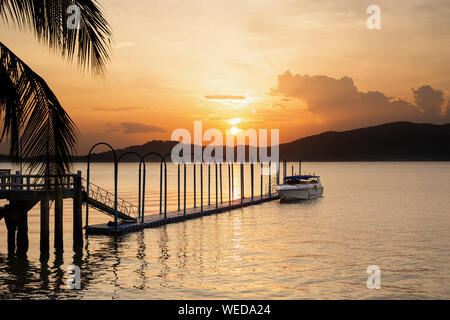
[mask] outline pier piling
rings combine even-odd
[[[139,165],[139,169],[138,186],[138,219],[140,218],[142,210],[141,208],[141,204],[142,186],[142,167],[141,169],[142,162],[140,162]],[[145,162],[144,165],[145,167]]]
[[[163,179],[162,181],[163,177],[162,166],[163,165],[161,161],[160,166],[160,200],[159,209],[160,209],[159,213],[162,214],[162,193]]]
[[[241,191],[241,204],[243,201],[245,196],[244,195],[244,165],[242,162],[240,165],[240,175]]]
[[[10,200],[10,202],[3,207],[0,208],[0,218],[4,218],[7,229],[7,241],[8,253],[11,254],[25,255],[27,252],[29,247],[28,230],[28,211],[39,201],[33,200]],[[44,245],[45,243],[45,235],[44,237]]]
[[[219,166],[220,172],[219,170],[220,174],[220,202],[223,203],[222,187],[222,163],[220,163]]]
[[[231,166],[231,172],[232,178],[231,176],[232,186],[232,200],[234,200],[234,163],[232,163]]]
[[[179,197],[177,197],[178,203],[178,211],[180,211],[180,164],[177,165],[177,169],[178,185],[178,192],[177,196]]]
[[[251,166],[251,201],[253,201],[254,195],[254,165],[252,161]]]
[[[46,193],[44,197],[41,201],[40,206],[40,249],[41,255],[47,255],[49,252],[49,201],[48,196]]]
[[[24,210],[20,210],[20,212],[18,212],[19,216],[18,222],[17,237],[17,249],[16,253],[19,255],[23,255],[27,253],[29,247],[28,230],[28,208]]]
[[[164,219],[168,218],[167,217],[167,182],[167,166],[165,162],[164,163]]]
[[[263,198],[263,162],[261,162],[260,165],[260,196],[262,200]]]
[[[201,214],[203,214],[203,165],[204,164],[200,163],[200,175],[201,181],[200,179],[201,189],[201,200],[200,198],[201,204],[200,204],[201,206]]]
[[[276,172],[276,180],[277,184],[280,184],[280,166],[278,160],[276,163],[277,168],[276,166],[277,169]]]
[[[232,192],[231,187],[231,170],[229,162],[228,165],[228,181],[229,201],[229,205],[231,205]]]
[[[55,249],[59,251],[63,249],[63,198],[61,192],[56,195],[54,213],[55,213],[54,228],[54,245]]]
[[[146,177],[146,171],[145,164],[143,168],[142,183],[142,197],[141,202],[142,200],[141,211],[141,223],[145,222],[144,221],[145,212],[145,195]]]
[[[193,207],[196,208],[196,163],[194,160],[193,167],[193,199],[194,203]]]
[[[272,164],[270,160],[269,162],[269,182],[268,189],[269,187],[268,194],[269,192],[269,197],[271,197],[271,188],[272,190],[271,185],[272,181],[270,180],[272,179],[271,176],[271,170]]]
[[[183,216],[186,217],[186,165],[184,162],[184,177],[183,184],[184,182],[183,195],[183,203],[184,201],[183,208]]]
[[[218,207],[218,167],[216,162],[215,165],[215,188],[216,204],[216,210]]]
[[[75,180],[75,192],[73,200],[73,247],[78,248],[82,247],[83,243],[82,220],[82,190],[81,175],[81,171],[78,171]]]
[[[16,249],[16,236],[17,222],[15,221],[14,216],[9,213],[11,212],[9,212],[5,214],[5,222],[7,229],[7,240],[8,254],[14,254]]]
[[[210,188],[211,172],[210,167],[211,169],[211,165],[209,162],[208,167],[208,207],[211,203],[210,198]]]

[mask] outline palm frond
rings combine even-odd
[[[10,143],[10,154],[13,158],[18,156],[20,151],[19,148],[19,140],[20,124],[22,121],[22,106],[15,85],[11,79],[11,77],[15,77],[13,68],[10,65],[6,67],[0,66],[0,116],[3,115],[4,121],[3,129],[0,138],[1,142],[6,136]],[[6,53],[2,50],[0,50],[0,61],[7,61]]]
[[[37,38],[48,46],[48,47],[61,53],[63,57],[71,61],[76,57],[79,66],[91,69],[94,75],[103,75],[105,70],[106,63],[110,60],[111,46],[111,32],[110,27],[103,14],[96,0],[0,0],[0,17],[4,19],[7,23],[12,24],[21,29],[31,29]],[[80,21],[79,28],[72,29],[68,27],[68,22],[73,14],[73,12],[68,12],[68,8],[74,5],[80,9]]]
[[[20,147],[21,156],[27,160],[29,171],[37,170],[38,174],[47,176],[52,175],[61,176],[70,171],[71,157],[75,150],[78,131],[75,125],[45,81],[4,45],[0,41],[0,116],[3,116],[5,124],[0,142],[5,138],[10,141],[12,155],[17,159]]]

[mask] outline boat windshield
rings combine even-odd
[[[315,184],[319,183],[319,178],[321,177],[314,175],[297,175],[295,176],[288,176],[284,177],[284,184],[292,185],[301,184]]]
[[[318,180],[316,178],[313,178],[309,179],[286,179],[284,180],[285,184],[291,185],[302,184],[313,184],[318,183]]]

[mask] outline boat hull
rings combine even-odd
[[[317,198],[322,196],[323,192],[323,188],[321,185],[309,186],[304,187],[304,186],[299,187],[297,186],[285,186],[277,186],[277,192],[281,200],[289,201],[302,200],[307,200]]]

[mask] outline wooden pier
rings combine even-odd
[[[139,194],[138,206],[117,196],[117,189],[114,193],[97,186],[88,180],[82,178],[81,171],[63,176],[48,176],[24,175],[19,172],[13,174],[0,170],[0,199],[7,199],[9,203],[0,208],[0,219],[5,219],[8,235],[8,254],[26,254],[29,246],[28,235],[28,211],[40,202],[40,253],[48,256],[50,247],[50,202],[54,200],[54,248],[58,251],[63,250],[63,201],[71,198],[73,202],[73,250],[80,250],[83,245],[83,223],[82,208],[86,205],[85,234],[115,235],[127,233],[219,213],[279,199],[273,187],[280,181],[280,173],[278,169],[274,178],[271,174],[271,162],[267,163],[268,169],[268,178],[263,175],[264,164],[260,163],[260,177],[256,179],[254,171],[255,163],[250,163],[250,191],[245,197],[244,164],[240,162],[240,199],[233,199],[234,185],[234,163],[226,163],[228,174],[228,186],[222,186],[222,163],[192,163],[193,177],[193,208],[186,207],[186,198],[188,187],[186,181],[187,164],[177,164],[178,210],[167,212],[167,168],[163,155],[160,164],[159,213],[145,214],[145,155],[139,165]],[[89,206],[113,218],[114,221],[102,224],[88,225]],[[197,195],[196,169],[200,171],[200,191]],[[117,187],[117,174],[120,157],[115,163],[115,186]],[[259,195],[255,194],[255,179],[260,189]],[[286,163],[284,163],[283,175],[286,175]],[[203,172],[207,169],[207,174],[205,182]],[[215,202],[211,197],[213,187]],[[208,187],[204,191],[204,181]],[[301,167],[299,162],[299,173]]]
[[[278,199],[280,198],[276,195],[266,195],[262,197],[258,196],[253,199],[249,198],[241,199],[219,203],[216,208],[215,204],[203,206],[203,208],[199,207],[186,209],[186,214],[183,210],[167,212],[166,217],[165,218],[163,213],[149,215],[144,217],[144,221],[140,221],[132,223],[123,222],[119,224],[117,228],[111,223],[93,225],[85,227],[86,234],[95,234],[108,235],[121,234],[133,232],[148,228],[153,228],[170,223],[181,222],[187,220],[220,213],[252,205],[254,205]]]
[[[54,234],[54,245],[56,250],[62,250],[63,246],[63,200],[68,198],[73,200],[73,245],[74,249],[81,248],[83,244],[82,217],[82,204],[83,200],[81,170],[76,174],[69,174],[57,179],[53,176],[23,175],[19,172],[15,174],[5,173],[0,174],[0,199],[4,199],[9,200],[9,203],[0,208],[0,219],[4,218],[6,224],[8,236],[8,253],[26,254],[29,246],[28,233],[28,211],[32,209],[36,204],[40,203],[40,246],[41,254],[48,254],[50,247],[50,240],[49,242],[50,230],[49,218],[50,210],[50,201],[55,201],[54,211],[55,215]]]
[[[186,207],[186,185],[187,163],[177,163],[177,174],[178,210],[167,212],[167,169],[162,155],[160,165],[159,214],[145,214],[145,165],[142,183],[139,187],[139,207],[122,201],[123,214],[115,217],[115,221],[94,225],[86,224],[85,229],[86,234],[98,234],[105,235],[122,234],[160,226],[165,224],[177,222],[232,210],[273,200],[279,199],[273,189],[280,178],[279,171],[273,181],[271,174],[271,162],[267,163],[269,173],[268,178],[264,178],[263,171],[264,163],[259,163],[261,168],[259,181],[260,189],[260,194],[255,196],[255,184],[254,163],[250,163],[251,182],[250,196],[245,197],[244,164],[239,162],[240,174],[240,198],[235,200],[233,196],[234,184],[234,163],[225,163],[219,162],[209,163],[197,162],[191,163],[193,172],[193,208]],[[100,197],[99,201],[86,201],[86,222],[88,219],[88,208],[94,204],[97,209],[103,209],[102,211],[112,216],[114,203],[111,192],[107,198],[108,206],[99,204],[105,201],[105,197]],[[87,182],[88,190],[85,198],[94,198],[99,187]],[[223,163],[228,167],[228,184],[227,191],[223,192]],[[214,186],[215,202],[211,202],[211,183],[214,179]],[[207,168],[207,192],[204,188],[204,172]],[[196,172],[200,173],[200,191],[198,195],[197,176]],[[224,195],[228,195],[228,201],[224,201]],[[139,182],[141,182],[141,171],[139,171]],[[181,198],[181,189],[183,189],[183,202]],[[207,205],[204,203],[207,194]],[[264,180],[268,184],[264,188]],[[196,202],[199,195],[200,203]],[[180,187],[183,181],[183,188]]]
[[[24,175],[19,172],[12,174],[8,172],[0,172],[0,199],[10,200],[9,203],[0,208],[0,220],[4,218],[7,227],[8,253],[21,255],[27,253],[29,245],[28,234],[28,211],[40,202],[40,248],[41,254],[48,254],[50,247],[50,218],[50,202],[54,200],[54,249],[63,250],[63,199],[73,199],[73,248],[77,250],[83,246],[83,224],[82,213],[83,203],[111,216],[115,216],[114,202],[112,193],[92,184],[90,195],[85,190],[84,181],[81,176],[81,170],[75,174],[68,174],[57,179],[53,176]],[[132,215],[136,215],[136,210],[134,205],[127,201],[119,198],[117,214],[121,221],[136,222],[136,220]]]

